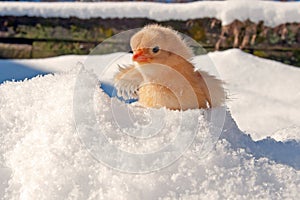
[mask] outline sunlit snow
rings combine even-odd
[[[249,19],[254,22],[264,21],[265,25],[270,26],[275,26],[289,22],[299,22],[300,18],[300,2],[287,2],[283,4],[279,2],[252,0],[233,0],[229,1],[203,1],[181,4],[173,4],[146,2],[104,2],[90,3],[78,2],[74,3],[66,2],[60,3],[56,2],[55,4],[51,3],[13,2],[0,2],[0,16],[22,16],[45,17],[60,17],[64,18],[73,17],[84,19],[99,17],[104,18],[146,18],[159,21],[174,20],[184,20],[207,17],[220,19],[223,25],[226,25],[237,19],[243,21]]]
[[[63,71],[18,82],[4,82],[0,86],[0,195],[8,199],[190,199],[299,199],[300,181],[300,156],[299,131],[295,128],[289,130],[284,128],[299,126],[299,113],[294,111],[299,109],[299,88],[298,79],[300,70],[294,67],[255,57],[237,50],[230,50],[223,52],[210,53],[209,56],[215,64],[221,77],[226,81],[229,94],[228,108],[222,133],[219,139],[212,148],[209,142],[213,137],[207,118],[212,110],[190,110],[183,112],[160,109],[146,109],[111,98],[100,89],[97,74],[83,70],[82,76],[78,76],[81,65],[75,65],[79,61],[84,62],[84,56],[70,56],[38,60],[27,60],[7,61],[1,60],[0,64],[2,69],[8,64],[23,65],[42,72],[49,71]],[[102,152],[96,137],[98,132],[93,131],[100,129],[110,138],[109,142],[121,149],[131,152],[148,152],[159,148],[169,142],[172,134],[178,132],[178,119],[185,131],[197,132],[196,137],[192,144],[175,163],[145,174],[128,173],[122,172],[102,162],[94,152],[101,154],[110,152]],[[135,119],[142,119],[147,115],[158,115],[165,124],[161,130],[162,135],[158,135],[152,140],[139,141],[125,135],[124,130],[116,122],[116,115],[127,116],[112,110],[112,105],[133,111]],[[82,102],[78,119],[91,119],[85,128],[89,134],[82,135],[78,132],[80,124],[74,117],[74,102]],[[78,95],[78,101],[74,101],[75,83],[80,83],[79,92],[93,91],[93,98]],[[197,116],[200,125],[198,130],[190,130],[194,127],[190,121]],[[89,102],[94,105],[93,110],[83,106]],[[273,130],[283,129],[282,135]],[[97,57],[104,60],[108,59],[108,56]]]

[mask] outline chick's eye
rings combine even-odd
[[[159,51],[160,50],[158,46],[155,46],[152,50],[153,53],[158,53]]]

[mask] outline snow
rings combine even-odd
[[[283,23],[291,22],[299,22],[300,18],[300,2],[283,2],[262,1],[233,0],[229,1],[205,1],[177,4],[171,4],[144,2],[104,2],[90,3],[78,2],[74,3],[70,2],[53,3],[19,2],[0,2],[0,16],[24,16],[47,17],[60,17],[64,18],[73,17],[84,19],[99,17],[106,18],[146,18],[159,21],[170,20],[184,20],[209,17],[220,19],[223,25],[227,25],[236,19],[243,21],[249,19],[254,22],[264,21],[266,26],[276,26]]]
[[[183,156],[173,164],[154,172],[143,174],[124,173],[106,166],[92,157],[76,133],[73,112],[73,96],[75,81],[81,82],[80,89],[84,91],[93,90],[96,104],[95,111],[97,118],[93,127],[101,127],[103,131],[112,134],[121,130],[117,124],[111,123],[113,116],[110,109],[110,99],[96,86],[98,81],[95,76],[85,71],[78,80],[78,68],[65,73],[38,77],[22,82],[7,82],[0,87],[1,116],[1,142],[0,149],[1,160],[9,169],[5,168],[1,172],[5,174],[3,182],[7,182],[7,173],[11,171],[11,177],[6,187],[5,198],[10,199],[168,199],[173,198],[192,199],[207,198],[211,199],[226,198],[237,198],[241,199],[258,198],[266,198],[271,199],[286,198],[295,199],[299,198],[300,171],[295,170],[300,168],[299,156],[288,152],[295,165],[289,160],[284,166],[280,157],[273,158],[267,154],[262,158],[258,157],[251,146],[254,142],[246,135],[239,131],[228,113],[224,134],[215,147],[207,156],[201,156],[202,140],[212,137],[203,117],[207,111],[201,111],[199,121],[202,125],[193,144]],[[168,119],[166,122],[168,130],[176,130],[178,124],[176,119],[183,113],[161,109]],[[139,145],[126,140],[122,140],[124,136],[116,135],[110,135],[113,143],[126,146],[128,151],[135,149],[130,145]],[[200,113],[193,111],[187,111],[181,123],[189,128],[191,119]],[[157,147],[155,142],[161,142],[160,137],[155,141],[142,143],[141,150],[148,150]],[[94,143],[94,135],[90,135],[90,149],[98,148],[97,142]],[[242,143],[248,145],[253,151],[252,155],[246,148],[234,148]],[[269,149],[273,149],[282,143],[274,142],[269,145]],[[116,100],[117,105],[131,107],[133,105],[123,104]],[[83,97],[79,102],[84,103],[88,98]],[[138,117],[143,117],[143,113],[138,112]],[[291,148],[294,144],[284,144]],[[91,115],[90,111],[84,111]],[[163,142],[165,137],[161,136]],[[297,149],[299,154],[299,143]]]
[[[205,57],[199,57],[199,63],[206,63],[201,66],[209,66],[204,69],[212,74],[219,75],[226,83],[226,87],[229,94],[229,98],[227,105],[234,119],[241,130],[251,135],[254,140],[260,140],[266,137],[270,136],[279,141],[286,140],[287,133],[291,139],[300,140],[299,131],[296,131],[300,124],[300,87],[299,82],[300,72],[299,68],[294,67],[270,60],[259,58],[243,52],[237,49],[227,50],[228,51],[210,53]],[[30,77],[47,72],[65,72],[70,70],[79,63],[84,63],[87,57],[85,56],[78,56],[71,55],[52,58],[41,59],[17,60],[0,60],[0,84],[4,80],[9,80],[13,79],[22,81],[24,77]],[[118,57],[117,62],[123,64],[129,63],[130,58],[118,53],[97,57],[90,56],[88,60],[92,63],[96,63],[90,67],[96,72],[106,84],[112,82],[112,76],[116,72],[116,68],[110,68],[104,72],[97,63],[102,63],[103,65],[107,65],[109,60]],[[217,70],[218,74],[210,68],[212,61]],[[18,71],[22,66],[24,71]],[[18,70],[11,70],[17,67]]]
[[[276,133],[276,138],[282,140],[285,136],[286,129],[294,129],[300,126],[300,87],[299,83],[300,69],[274,61],[259,58],[236,49],[222,52],[211,53],[210,56],[222,77],[227,83],[227,87],[229,91],[229,97],[228,106],[239,127],[244,131],[250,134],[255,139],[263,139],[264,137],[271,136]],[[299,131],[290,131],[294,139],[300,139]]]
[[[300,199],[300,87],[299,83],[300,69],[277,62],[256,57],[236,49],[210,53],[207,56],[199,56],[194,59],[198,67],[225,80],[229,96],[226,110],[219,108],[208,110],[189,110],[182,112],[163,109],[144,109],[135,104],[127,104],[115,98],[111,98],[104,92],[111,92],[109,85],[117,68],[104,68],[108,65],[113,66],[130,62],[130,54],[120,53],[97,56],[64,56],[42,59],[18,60],[0,60],[0,199],[160,199]],[[74,16],[85,19],[93,17],[145,17],[158,20],[216,17],[225,25],[236,19],[257,21],[264,20],[266,25],[273,26],[287,22],[299,22],[300,14],[299,3],[287,3],[256,1],[219,1],[207,2],[203,1],[185,4],[136,3],[56,3],[0,2],[0,15],[55,17],[67,17]]]
[[[226,80],[231,99],[228,103],[228,107],[233,116],[228,111],[220,140],[215,140],[206,117],[213,111],[201,110],[180,112],[163,109],[142,109],[133,104],[126,104],[116,99],[111,99],[100,89],[98,80],[101,70],[90,71],[80,70],[81,66],[78,62],[87,63],[88,59],[84,56],[64,56],[53,58],[30,60],[1,60],[0,65],[4,71],[5,67],[22,66],[42,72],[52,71],[57,73],[37,77],[20,82],[7,82],[0,84],[0,198],[13,199],[190,199],[228,199],[232,198],[243,199],[299,199],[300,173],[299,112],[299,101],[300,97],[298,79],[300,73],[299,69],[276,62],[255,57],[234,49],[221,52],[210,53],[209,56],[215,64],[222,78]],[[140,169],[144,167],[136,160],[135,166],[125,165],[131,161],[126,159],[123,163],[107,163],[102,160],[106,154],[112,159],[119,155],[104,148],[97,133],[104,133],[110,143],[127,152],[153,152],[168,143],[178,132],[178,123],[182,128],[181,132],[190,135],[197,134],[192,144],[182,156],[171,165],[163,165],[159,162],[156,170],[141,174],[121,172]],[[161,128],[159,133],[150,140],[139,138],[135,140],[128,136],[126,131],[136,127],[128,127],[127,112],[139,123],[147,123],[147,115],[155,123],[154,128]],[[125,54],[112,54],[89,58],[103,63],[107,60]],[[200,126],[196,130],[192,119],[198,119]],[[127,62],[128,54],[120,58]],[[107,70],[106,76],[112,75],[113,71]],[[2,72],[1,79],[5,78]]]

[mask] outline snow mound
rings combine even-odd
[[[6,199],[136,199],[271,199],[299,199],[300,181],[300,170],[299,148],[294,156],[294,164],[288,161],[284,162],[281,157],[268,155],[264,156],[257,155],[260,145],[239,130],[229,113],[227,113],[223,133],[220,139],[207,155],[203,155],[203,142],[212,137],[211,132],[205,118],[209,113],[205,110],[178,112],[164,109],[152,110],[154,114],[158,112],[163,112],[168,120],[166,126],[166,134],[175,132],[178,125],[176,118],[183,116],[181,123],[188,128],[194,116],[198,116],[201,126],[191,147],[173,164],[156,171],[144,174],[126,173],[110,168],[97,160],[83,144],[77,133],[74,118],[74,90],[75,84],[78,79],[78,68],[66,73],[42,76],[20,82],[7,82],[0,85],[0,163],[4,167],[0,169],[0,194]],[[118,124],[112,123],[114,117],[111,111],[111,100],[98,86],[98,79],[86,71],[79,81],[82,91],[93,89],[94,110],[98,119],[89,124],[90,128],[101,126],[106,130],[119,133]],[[115,144],[128,144],[126,151],[138,150],[135,143],[125,139],[122,135],[116,135],[109,141]],[[137,112],[137,116],[142,118],[145,112],[139,108],[114,100],[115,105],[128,107]],[[95,134],[92,130],[90,135],[85,135],[90,145],[89,149],[97,148],[97,143],[93,143]],[[153,141],[145,141],[145,150],[154,149],[161,145]],[[80,102],[84,102],[88,98],[83,96]],[[279,145],[275,140],[270,146]],[[94,115],[87,109],[85,114]],[[161,137],[157,142],[166,142]],[[147,111],[152,109],[143,109]]]
[[[255,140],[260,140],[268,136],[272,137],[276,133],[276,139],[281,140],[286,139],[286,128],[300,127],[300,86],[299,81],[300,73],[300,69],[295,67],[270,60],[257,57],[237,49],[232,49],[227,51],[219,52],[209,53],[209,57],[211,58],[222,78],[226,82],[226,86],[229,92],[229,97],[228,106],[233,117],[241,130],[250,134]],[[293,138],[299,140],[299,132],[294,131]]]
[[[254,22],[264,21],[267,26],[276,26],[280,24],[291,22],[299,22],[300,16],[299,2],[289,2],[253,1],[240,0],[238,1],[205,1],[189,3],[175,4],[171,4],[144,2],[109,2],[87,3],[81,2],[71,3],[69,2],[57,3],[15,2],[0,2],[0,16],[23,16],[46,17],[61,17],[63,18],[76,17],[84,19],[99,17],[104,18],[147,18],[159,21],[170,20],[184,20],[209,17],[220,19],[224,25],[229,24],[236,19],[243,21],[249,19]]]
[[[300,73],[300,69],[292,66],[269,60],[253,56],[237,49],[231,49],[226,51],[209,53],[208,56],[201,57],[197,57],[195,63],[199,63],[198,67],[206,71],[219,77],[226,82],[226,86],[229,93],[229,99],[227,104],[232,116],[241,130],[250,134],[253,139],[260,140],[268,136],[280,141],[287,140],[287,130],[291,130],[288,138],[298,140],[300,140],[299,132],[295,129],[300,127],[300,94],[300,86],[299,81]],[[88,58],[94,63],[103,63],[103,67],[121,53],[98,56],[94,58],[85,55],[83,56],[73,55],[42,59],[4,60],[0,60],[0,82],[13,79],[20,80],[48,72],[66,72],[73,68],[79,62],[83,62]],[[100,80],[110,83],[116,68],[111,68]],[[99,77],[103,70],[96,64],[92,68]],[[132,60],[126,58],[122,63],[126,64]],[[215,68],[211,68],[213,61]]]

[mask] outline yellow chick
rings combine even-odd
[[[197,70],[190,61],[193,56],[192,50],[180,36],[177,32],[170,28],[157,25],[148,25],[131,37],[130,43],[133,53],[133,64],[123,67],[118,66],[120,70],[115,76],[115,85],[118,91],[118,95],[126,99],[134,98],[138,98],[138,103],[145,107],[152,107],[156,108],[165,107],[174,110],[182,110],[214,107],[223,105],[225,100],[226,96],[223,86],[223,82],[205,72]]]

